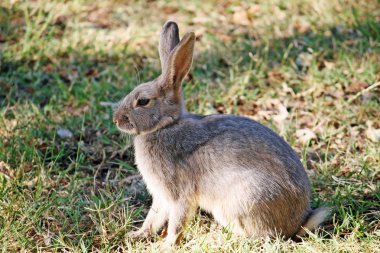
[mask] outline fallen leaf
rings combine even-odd
[[[310,30],[311,25],[307,20],[301,19],[296,19],[293,25],[294,28],[297,32],[302,34],[305,33],[309,30]]]
[[[67,105],[65,108],[65,110],[68,114],[76,116],[81,116],[85,113],[89,111],[90,108],[88,104],[85,104],[78,107],[74,107],[73,105]]]
[[[47,143],[43,140],[42,139],[38,139],[37,142],[36,146],[38,149],[39,150],[42,152],[46,152],[49,146],[48,143]]]
[[[51,244],[51,240],[52,238],[49,231],[48,229],[47,234],[43,234],[43,241],[45,245],[45,246],[49,246]]]
[[[311,128],[316,125],[315,124],[317,121],[317,119],[314,114],[313,114],[309,112],[304,111],[300,111],[297,115],[297,128],[303,129],[306,128]]]
[[[379,142],[380,140],[380,128],[378,129],[377,129],[373,127],[373,123],[370,121],[368,121],[366,122],[368,127],[366,131],[366,134],[367,138],[374,142]]]
[[[9,179],[13,178],[15,173],[14,174],[14,170],[11,170],[10,166],[6,163],[4,161],[0,161],[0,175],[2,175],[6,178]]]
[[[167,15],[172,14],[178,12],[178,8],[174,6],[170,6],[167,5],[163,6],[162,5],[161,10],[162,12]]]
[[[354,127],[349,128],[349,132],[351,137],[352,138],[354,139],[358,137],[360,133],[359,128],[358,126],[354,126]]]
[[[31,180],[25,181],[24,184],[26,186],[30,189],[33,189],[36,185],[38,181],[38,177],[36,177]]]
[[[25,173],[30,171],[33,170],[33,163],[31,162],[26,162],[22,164],[21,163],[20,169],[22,173]]]
[[[282,134],[285,130],[285,123],[284,125],[285,120],[289,117],[289,113],[285,105],[282,104],[280,100],[276,99],[271,99],[266,101],[263,105],[258,106],[257,104],[253,104],[251,105],[251,109],[250,111],[246,110],[240,110],[242,111],[244,115],[248,116],[255,120],[260,121],[267,120],[271,120],[271,119],[275,122],[277,127],[280,131]]]
[[[194,30],[194,31],[196,38],[196,40],[199,40],[202,36],[204,34],[208,31],[207,30],[205,27],[200,27]]]
[[[237,25],[241,25],[246,26],[250,25],[250,21],[248,17],[248,14],[246,10],[240,7],[236,9],[233,15],[233,23]]]
[[[345,90],[346,93],[357,93],[364,89],[368,87],[370,85],[366,82],[360,81],[356,82],[354,82],[349,85]]]
[[[317,140],[317,136],[312,130],[308,128],[303,128],[305,129],[300,129],[296,131],[296,135],[297,139],[300,143],[304,145],[308,143],[309,141],[313,140]]]
[[[92,77],[96,77],[99,73],[99,71],[95,68],[91,68],[86,72],[85,76],[86,74],[86,77],[90,78]]]
[[[309,176],[314,176],[314,169],[316,168],[316,164],[320,163],[321,161],[321,159],[319,155],[316,151],[312,150],[308,150],[306,156],[306,162],[307,172],[310,172]]]
[[[215,103],[213,106],[214,109],[219,113],[226,113],[226,109],[224,105],[221,103]]]
[[[254,4],[250,6],[248,10],[248,12],[247,10],[249,16],[256,16],[260,11],[260,5],[256,4]]]
[[[52,73],[55,69],[54,65],[50,63],[48,63],[42,67],[43,71],[47,73]]]
[[[110,10],[106,8],[105,9],[99,8],[98,8],[91,11],[87,14],[87,20],[95,26],[95,27],[103,29],[108,28],[113,24],[112,21],[111,14],[112,14]]]
[[[293,89],[294,88],[289,87],[287,83],[286,82],[282,82],[282,90],[285,94],[289,94],[293,97],[297,96],[296,95]]]
[[[325,35],[323,36],[330,37],[332,36],[332,34],[331,30],[326,30],[323,34]]]
[[[277,107],[278,113],[274,115],[273,114],[273,119],[276,123],[279,129],[282,134],[285,130],[285,125],[284,123],[287,118],[288,118],[289,114],[286,108],[283,104],[279,103],[278,105],[277,103]]]
[[[324,60],[323,63],[326,68],[326,69],[330,70],[334,68],[335,68],[335,63],[333,62],[331,62]]]

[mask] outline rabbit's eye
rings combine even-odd
[[[150,100],[146,98],[140,98],[142,99],[138,99],[137,104],[139,106],[144,106],[148,104]]]

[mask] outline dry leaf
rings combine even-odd
[[[33,189],[36,185],[38,181],[38,177],[36,177],[31,180],[25,181],[24,184],[26,186],[30,189]]]
[[[26,162],[22,164],[21,163],[20,169],[22,173],[25,173],[30,171],[33,170],[33,163],[31,162]]]
[[[224,105],[221,103],[215,103],[213,106],[214,109],[219,113],[226,113],[226,109]]]
[[[11,170],[10,166],[6,163],[4,161],[0,161],[0,175],[2,175],[6,178],[9,179],[13,178],[15,173],[14,174],[14,170]]]
[[[42,67],[43,71],[47,73],[51,73],[54,72],[55,68],[53,64],[49,63],[48,63]]]
[[[279,103],[277,106],[278,113],[275,115],[273,115],[273,119],[276,123],[278,128],[279,128],[281,133],[283,133],[285,130],[285,125],[284,123],[287,118],[289,114],[286,108],[283,104]]]
[[[312,130],[308,128],[303,128],[305,129],[300,129],[296,131],[296,135],[297,139],[300,143],[304,145],[308,143],[309,141],[313,140],[317,140],[317,136]]]
[[[297,127],[301,129],[308,128],[310,128],[314,126],[318,119],[315,116],[315,115],[309,112],[304,111],[300,111],[297,116]]]
[[[293,89],[291,87],[290,88],[286,82],[283,82],[282,85],[282,89],[285,94],[289,94],[293,97],[297,96],[296,95]]]
[[[357,93],[366,88],[369,86],[368,83],[361,81],[357,82],[354,82],[349,85],[345,90],[346,93]]]
[[[252,104],[248,103],[246,104],[250,105],[250,110],[247,110],[242,106],[241,110],[244,115],[258,121],[270,120],[272,119],[282,134],[285,129],[284,121],[288,118],[289,114],[286,107],[282,104],[280,100],[276,99],[271,99],[266,101],[262,105],[258,105],[255,103]]]
[[[331,62],[324,60],[323,63],[326,68],[326,69],[330,70],[334,68],[335,68],[335,63],[333,62]]]
[[[249,16],[252,16],[250,17],[257,15],[260,11],[260,5],[256,4],[252,5],[251,5],[248,10],[247,13],[248,11]]]
[[[168,15],[178,12],[178,8],[174,6],[170,6],[166,5],[161,7],[161,11],[166,15]]]
[[[315,169],[316,165],[317,164],[321,162],[321,159],[319,155],[316,151],[312,150],[308,150],[306,156],[306,163],[307,171],[309,176],[314,176],[314,172],[313,170]]]
[[[5,125],[5,127],[1,127],[0,130],[0,137],[7,138],[11,137],[14,133],[18,123],[17,120],[13,119],[12,120],[8,120],[5,118],[4,117],[3,121]]]
[[[302,33],[306,33],[309,29],[310,31],[311,24],[307,21],[303,19],[296,19],[293,25],[295,30],[299,33],[304,34]]]
[[[102,28],[102,29],[111,27],[113,23],[112,24],[111,14],[112,14],[110,10],[106,9],[99,8],[91,11],[87,14],[87,20],[96,27],[98,28]]]
[[[233,23],[237,25],[241,25],[246,26],[250,25],[250,21],[248,17],[247,11],[245,9],[241,8],[237,8],[234,13],[233,16]]]
[[[85,73],[87,74],[85,74],[87,78],[96,77],[99,73],[99,71],[95,68],[91,68]]]
[[[349,132],[351,137],[352,138],[354,139],[358,137],[360,133],[359,128],[358,126],[354,126],[354,127],[349,128]]]
[[[373,127],[373,123],[371,121],[367,121],[367,125],[368,127],[366,131],[366,134],[367,138],[374,142],[379,142],[380,140],[380,129],[377,129]]]
[[[88,104],[85,104],[78,107],[74,107],[73,105],[68,105],[65,107],[65,111],[70,115],[78,116],[82,116],[84,113],[88,112],[90,108]]]

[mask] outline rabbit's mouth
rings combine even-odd
[[[126,123],[128,124],[121,124],[123,125],[117,124],[116,125],[119,130],[128,134],[136,134],[137,132],[133,125],[130,123]]]
[[[114,119],[114,122],[118,129],[123,132],[130,134],[136,134],[136,127],[132,124],[128,118],[129,117],[122,117],[118,120]]]

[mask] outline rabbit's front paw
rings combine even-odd
[[[175,237],[174,238],[169,236],[167,237],[166,237],[160,247],[161,252],[171,252],[175,250],[173,249],[175,249],[177,245],[176,241],[177,241]]]
[[[172,248],[174,246],[179,245],[181,240],[182,240],[183,235],[181,231],[179,234],[168,234],[165,239],[164,242],[164,247],[167,248]]]
[[[128,238],[132,240],[143,240],[151,236],[149,230],[140,228],[140,229],[136,231],[132,231],[126,234],[126,238]]]

